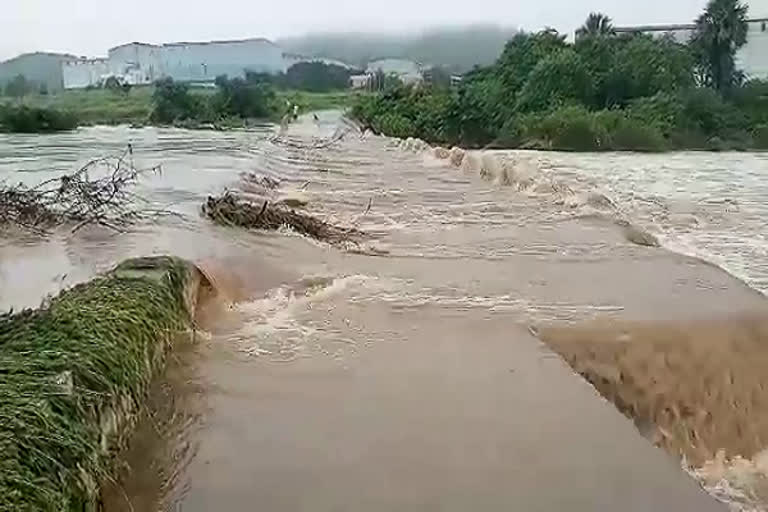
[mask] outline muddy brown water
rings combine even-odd
[[[593,155],[523,154],[539,171],[530,188],[500,187],[426,155],[398,150],[396,141],[350,133],[334,145],[326,142],[346,129],[336,113],[324,113],[318,123],[304,119],[279,138],[273,128],[227,133],[94,127],[66,135],[0,138],[0,178],[35,182],[132,143],[138,165],[163,164],[163,174],[144,181],[137,191],[157,205],[179,214],[117,234],[98,229],[61,230],[44,239],[6,233],[0,246],[0,308],[26,307],[129,256],[170,253],[196,261],[220,293],[200,312],[197,344],[180,348],[157,385],[130,451],[121,455],[121,476],[105,492],[106,510],[522,510],[724,510],[700,485],[738,510],[761,509],[763,473],[757,458],[746,482],[727,471],[736,455],[752,461],[768,444],[762,363],[766,358],[768,257],[765,231],[768,157],[758,154]],[[309,211],[336,224],[356,227],[372,235],[361,245],[344,251],[288,232],[252,233],[209,225],[197,213],[205,196],[229,189],[250,191],[248,174],[281,180],[280,191],[303,189],[310,199]],[[656,234],[663,248],[641,247],[627,241],[619,217]],[[724,449],[718,472],[703,472],[698,483],[681,470],[680,454],[695,468],[707,466]],[[600,193],[611,201],[590,201],[589,193]]]

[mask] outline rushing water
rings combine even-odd
[[[762,292],[768,291],[768,155],[679,153],[674,155],[518,153],[537,169],[532,183],[505,188],[457,169],[425,152],[402,151],[395,140],[362,135],[346,126],[335,113],[324,113],[318,122],[302,120],[281,136],[271,127],[245,132],[206,132],[169,129],[87,128],[68,135],[0,136],[0,181],[35,183],[75,168],[92,158],[121,152],[131,143],[137,167],[162,166],[162,173],[144,178],[136,191],[155,206],[176,213],[119,233],[92,227],[73,233],[63,229],[44,238],[7,234],[0,246],[0,308],[35,306],[44,297],[134,255],[172,253],[196,261],[230,303],[203,316],[208,332],[194,374],[208,405],[180,422],[199,424],[171,469],[134,469],[115,499],[114,510],[149,509],[161,497],[185,510],[252,510],[255,502],[270,510],[348,510],[501,509],[513,503],[526,510],[667,509],[704,510],[708,505],[685,479],[529,334],[544,326],[567,326],[589,321],[688,322],[765,311],[762,297],[714,266],[629,242],[614,221],[621,218],[657,234],[667,249],[709,260]],[[290,233],[252,233],[209,225],[197,213],[206,196],[230,189],[253,194],[255,180],[266,176],[280,181],[279,191],[302,190],[310,199],[307,211],[337,224],[356,227],[370,236],[360,247],[337,248]],[[760,431],[746,441],[739,442],[702,448],[702,461],[721,448],[744,447],[748,459],[768,444]],[[134,453],[127,457],[131,465],[157,467],[156,454]],[[586,357],[562,342],[567,336],[549,341],[563,356]],[[767,411],[755,410],[738,421],[760,423]],[[743,384],[747,393],[763,381]],[[730,442],[728,431],[715,439]]]

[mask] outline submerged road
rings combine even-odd
[[[639,247],[626,240],[620,227],[580,205],[563,204],[544,180],[565,176],[573,190],[586,185],[554,164],[540,170],[534,194],[503,188],[419,154],[405,153],[383,139],[349,136],[331,145],[313,146],[314,136],[328,141],[339,126],[337,114],[297,123],[282,140],[270,139],[271,133],[204,133],[173,130],[86,130],[81,135],[118,149],[128,137],[148,163],[165,163],[163,175],[146,184],[144,193],[159,203],[177,205],[186,221],[164,220],[122,236],[84,231],[40,244],[0,246],[5,264],[0,275],[10,293],[2,300],[17,307],[36,303],[40,292],[54,291],[64,275],[81,279],[126,257],[169,252],[196,261],[235,304],[209,311],[201,323],[209,332],[186,363],[173,363],[153,420],[141,426],[125,459],[131,468],[105,498],[107,511],[140,510],[312,512],[363,511],[704,511],[725,510],[680,468],[680,461],[655,447],[620,413],[533,335],[539,325],[566,326],[597,318],[663,322],[710,320],[746,311],[766,311],[764,298],[716,267],[657,248]],[[281,178],[280,189],[304,189],[312,213],[342,225],[353,225],[370,234],[373,250],[342,250],[286,233],[257,234],[211,226],[195,214],[207,194],[255,183],[254,177]],[[66,159],[82,159],[80,142],[54,139],[56,161],[60,144],[72,144]],[[190,392],[193,400],[165,396],[168,382]],[[161,415],[182,428],[163,430]],[[638,165],[653,166],[656,161],[638,154]],[[25,293],[32,272],[40,286]]]

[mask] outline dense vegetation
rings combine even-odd
[[[0,392],[0,511],[58,511],[91,510],[97,499],[96,485],[108,477],[112,463],[109,450],[117,447],[118,433],[102,430],[136,412],[154,374],[158,371],[175,333],[187,327],[190,319],[182,296],[192,271],[187,264],[174,258],[148,258],[125,262],[113,272],[63,292],[40,309],[0,315],[0,358],[2,362]]]
[[[209,126],[241,126],[249,119],[264,119],[277,120],[296,105],[301,112],[348,106],[352,96],[349,91],[349,76],[352,71],[344,67],[317,62],[295,64],[286,73],[275,75],[246,73],[245,78],[218,77],[215,88],[196,87],[166,79],[159,81],[153,86],[131,86],[112,76],[98,86],[52,93],[19,75],[9,82],[1,92],[7,95],[0,100],[0,131],[40,133],[74,128],[78,124],[176,124],[192,127]]]
[[[300,62],[293,65],[284,73],[274,74],[268,74],[246,73],[246,80],[253,82],[262,81],[270,84],[279,89],[287,89],[319,93],[336,91],[348,89],[351,75],[363,71],[355,71],[343,66],[316,61]]]
[[[167,124],[183,122],[212,123],[235,119],[244,120],[258,118],[270,118],[277,110],[274,91],[271,85],[262,81],[239,78],[230,79],[224,75],[216,78],[216,93],[207,95],[192,93],[188,84],[173,81],[170,77],[156,81],[153,97],[153,109],[149,120],[155,123]]]
[[[0,105],[0,132],[23,133],[46,133],[71,130],[78,126],[78,118],[70,112],[49,108],[31,107],[23,105]]]
[[[215,123],[254,119],[278,119],[292,111],[294,104],[300,108],[320,108],[325,105],[336,106],[345,99],[337,95],[333,96],[328,93],[348,90],[350,70],[341,66],[331,65],[321,62],[302,62],[291,66],[284,74],[245,73],[245,78],[216,77],[214,94],[195,94],[187,84],[176,82],[169,78],[157,81],[153,95],[153,108],[150,118],[151,122],[162,123],[194,122],[201,123]]]
[[[352,110],[353,115],[377,132],[400,137],[415,136],[431,142],[472,147],[490,146],[574,150],[604,150],[727,149],[766,148],[768,125],[768,82],[746,82],[734,64],[736,51],[746,42],[746,9],[735,0],[711,0],[706,12],[698,19],[694,37],[688,46],[667,38],[655,38],[641,34],[616,34],[607,16],[592,14],[572,45],[554,30],[514,35],[494,65],[467,73],[461,85],[453,89],[433,87],[390,87],[378,95],[361,97]]]

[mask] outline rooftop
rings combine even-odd
[[[684,24],[672,24],[650,25],[627,26],[617,27],[613,30],[618,33],[639,32],[665,32],[687,30],[694,30],[696,26],[694,23],[686,23]],[[747,20],[748,23],[757,23],[768,22],[768,18],[752,18]]]
[[[174,47],[183,46],[209,45],[220,44],[231,44],[257,42],[266,43],[274,46],[275,44],[271,41],[265,38],[247,38],[245,39],[222,40],[204,41],[176,42],[166,43],[158,45],[140,42],[135,42],[127,43],[110,48],[109,52],[128,46],[140,46],[154,48]]]

